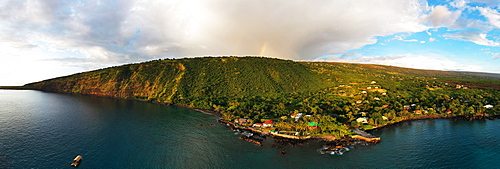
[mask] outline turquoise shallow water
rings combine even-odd
[[[169,106],[126,100],[33,91],[0,90],[0,168],[73,168],[69,165],[74,157],[80,153],[84,158],[79,168],[500,168],[500,120],[459,121],[441,120],[425,120],[402,123],[398,126],[379,130],[371,133],[382,138],[382,142],[376,145],[362,146],[355,148],[341,156],[337,155],[322,155],[316,151],[322,144],[318,141],[312,141],[296,147],[283,146],[279,149],[271,147],[273,140],[268,138],[261,147],[239,139],[239,135],[230,130],[224,125],[217,123],[217,117],[181,107]],[[281,150],[287,151],[286,155],[279,155]]]

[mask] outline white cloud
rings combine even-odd
[[[456,0],[452,2],[449,4],[453,7],[458,8],[462,8],[466,7],[467,3],[467,1],[465,0]]]
[[[454,24],[460,16],[461,14],[461,10],[454,11],[450,11],[446,6],[435,6],[428,15],[424,17],[427,21],[429,23],[433,26],[436,27],[456,27],[458,26]]]
[[[477,31],[469,30],[470,31],[465,31],[459,32],[452,34],[445,34],[442,36],[452,39],[461,40],[470,41],[475,43],[479,45],[489,46],[500,47],[500,42],[498,42],[491,40],[487,39],[487,35],[488,34]]]
[[[23,85],[28,83],[70,74],[83,71],[82,69],[77,67],[69,67],[65,65],[61,65],[60,62],[50,61],[43,61],[43,58],[49,58],[54,56],[36,47],[27,48],[25,46],[22,50],[18,50],[19,46],[24,46],[27,44],[19,43],[6,43],[0,42],[0,56],[2,61],[0,63],[0,85]],[[33,56],[37,56],[37,58],[33,58]]]
[[[500,53],[494,53],[493,56],[492,56],[494,60],[499,59],[500,59]]]
[[[346,53],[340,56],[339,58],[342,59],[346,58],[359,57],[361,56],[361,54],[356,52],[350,52]]]
[[[399,34],[395,35],[392,39],[393,40],[398,40],[402,41],[406,39],[406,37],[410,35],[411,34]]]
[[[462,8],[468,7],[465,0],[455,0],[449,5],[460,9],[453,11],[445,6],[428,7],[426,0],[379,0],[337,1],[277,0],[271,1],[263,0],[245,1],[223,0],[171,0],[167,1],[147,0],[125,1],[74,1],[0,0],[0,47],[3,51],[0,55],[1,61],[9,57],[18,56],[27,60],[41,60],[55,67],[55,63],[60,63],[60,68],[65,70],[69,66],[77,66],[77,70],[88,70],[112,65],[149,60],[158,58],[215,55],[259,55],[265,46],[264,55],[282,58],[302,60],[310,60],[324,55],[339,54],[377,42],[376,38],[396,34],[395,39],[403,41],[413,33],[429,30],[428,25],[435,27],[447,27],[454,29],[466,27],[490,29],[499,25],[498,12],[490,8],[477,8],[489,21],[467,20],[460,17]],[[470,41],[478,44],[490,46],[498,46],[498,42],[492,41],[487,32],[464,32],[445,35],[449,38]],[[475,0],[494,5],[493,0]],[[0,64],[0,72],[6,72],[4,64]],[[414,39],[405,41],[418,42],[427,42]],[[428,42],[434,42],[435,38],[429,38]],[[31,65],[39,69],[44,65],[38,66]],[[358,53],[352,56],[361,57]]]
[[[372,64],[389,65],[401,67],[420,69],[440,70],[451,71],[478,71],[476,72],[484,71],[481,66],[473,65],[464,65],[459,63],[455,61],[450,60],[442,56],[438,55],[428,56],[420,55],[416,55],[406,54],[408,55],[388,56],[367,56],[352,58],[342,58],[332,57],[325,60],[330,61],[354,63]]]
[[[425,5],[421,0],[383,0],[375,2],[370,0],[356,1],[332,1],[312,2],[303,0],[293,1],[280,0],[276,1],[261,0],[249,2],[226,0],[205,1],[199,0],[185,0],[163,1],[142,0],[141,1],[6,1],[0,8],[0,21],[6,24],[0,28],[1,32],[11,32],[4,35],[31,44],[41,41],[49,48],[57,48],[61,51],[79,51],[91,60],[129,62],[125,54],[140,61],[160,57],[180,57],[190,55],[224,55],[228,54],[245,55],[258,55],[263,45],[267,43],[266,54],[283,58],[302,59],[314,58],[327,54],[343,53],[376,42],[375,36],[383,36],[401,32],[418,32],[427,29],[420,22],[419,18]]]
[[[497,28],[500,28],[500,13],[494,9],[481,7],[477,7],[481,14],[487,18],[490,24]]]
[[[419,42],[419,40],[415,39],[412,39],[408,40],[402,40],[405,42]]]
[[[490,6],[499,6],[500,4],[500,2],[497,0],[470,0],[471,2],[484,3],[489,5]]]

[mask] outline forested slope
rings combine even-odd
[[[158,60],[142,63],[118,66],[51,79],[25,85],[47,91],[88,94],[102,96],[126,98],[192,105],[210,98],[245,98],[251,96],[272,96],[276,97],[293,92],[301,92],[316,91],[324,86],[319,81],[318,74],[314,72],[308,67],[297,62],[267,58],[245,57],[241,58],[237,57],[208,57],[204,58],[197,58],[173,60]]]

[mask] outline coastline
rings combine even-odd
[[[380,138],[368,138],[358,135],[355,137],[345,137],[340,139],[336,139],[332,136],[310,136],[304,137],[292,136],[269,132],[265,132],[248,127],[240,127],[229,121],[220,118],[219,122],[226,125],[232,129],[233,131],[241,133],[240,139],[248,142],[253,143],[259,146],[264,146],[263,143],[264,139],[269,136],[272,137],[275,142],[284,146],[289,145],[293,147],[304,144],[305,142],[313,140],[317,140],[322,141],[323,147],[317,150],[321,154],[329,154],[333,155],[336,154],[341,155],[352,148],[358,147],[359,145],[363,145],[376,144],[380,142]],[[282,147],[272,144],[271,147],[279,149]],[[283,149],[280,153],[281,156],[287,153]]]
[[[169,105],[177,106],[187,108],[200,112],[207,114],[210,114],[218,117],[222,117],[222,114],[220,112],[211,110],[198,108],[184,105],[175,104],[160,102],[156,101],[151,103],[156,103],[160,104]],[[149,100],[148,102],[150,102]]]
[[[455,116],[451,116],[440,114],[436,115],[424,115],[410,118],[406,118],[400,121],[386,124],[386,125],[381,126],[377,126],[377,127],[372,129],[366,130],[364,131],[376,131],[380,129],[391,127],[395,127],[401,123],[413,121],[424,120],[436,119],[463,120],[469,121],[478,120],[488,119],[489,120],[500,119],[500,115],[475,115],[471,117],[466,116],[462,115]]]
[[[219,122],[227,125],[233,130],[238,129],[236,130],[250,131],[250,132],[262,135],[268,135],[274,138],[281,139],[288,139],[298,141],[305,141],[313,139],[323,140],[329,142],[341,142],[352,141],[352,139],[360,140],[365,141],[369,143],[375,144],[381,141],[381,138],[377,137],[372,138],[370,137],[366,137],[359,135],[354,135],[349,137],[345,137],[340,139],[336,139],[332,136],[309,136],[305,137],[293,136],[275,133],[267,132],[260,131],[250,127],[241,127],[237,126],[232,122],[228,121],[224,119],[220,119]],[[386,128],[391,127],[396,127],[400,124],[406,122],[422,120],[439,119],[460,120],[464,120],[469,121],[487,119],[489,120],[500,119],[500,115],[475,115],[471,117],[463,116],[464,115],[456,116],[451,116],[439,114],[440,115],[424,115],[410,118],[406,118],[400,121],[391,123],[371,129],[364,131],[375,131]],[[242,139],[250,142],[255,143],[261,146],[263,144],[248,140],[246,139]],[[210,113],[210,110],[205,110],[201,109],[197,111],[209,111],[204,113]]]
[[[0,86],[0,90],[37,90],[37,89],[24,86]]]
[[[283,139],[287,140],[294,141],[302,142],[315,139],[316,140],[322,140],[328,142],[339,142],[337,143],[345,142],[349,142],[354,141],[351,139],[357,139],[366,141],[363,136],[360,136],[356,138],[352,137],[347,137],[339,139],[335,139],[335,137],[331,136],[309,136],[305,137],[297,136],[293,136],[282,134],[277,133],[260,131],[250,127],[241,127],[237,126],[232,122],[228,121],[224,119],[219,119],[218,122],[225,124],[235,131],[251,132],[251,133],[266,137],[267,136],[271,136],[272,138],[279,139]],[[378,141],[368,141],[366,142],[373,143],[377,143],[381,140],[378,137]],[[255,144],[262,145],[261,143],[257,143]],[[248,141],[254,143],[256,143],[253,141]],[[365,139],[369,139],[371,138],[367,138]]]
[[[231,122],[221,118],[222,114],[219,112],[212,110],[198,108],[190,106],[156,101],[137,99],[139,98],[123,98],[110,96],[106,96],[93,94],[83,94],[79,93],[63,92],[49,91],[26,87],[22,86],[21,88],[17,88],[17,90],[34,90],[48,92],[63,93],[84,95],[101,97],[122,99],[131,100],[160,104],[177,106],[187,108],[207,114],[210,114],[215,116],[220,117],[219,122],[224,123],[235,129],[251,131],[253,133],[257,133],[264,136],[268,135],[274,138],[281,139],[287,139],[297,141],[304,141],[308,140],[313,139],[323,140],[329,142],[345,142],[354,139],[362,140],[367,142],[376,144],[376,143],[380,142],[380,138],[375,139],[361,136],[362,135],[354,135],[354,137],[345,137],[340,139],[336,139],[332,136],[306,136],[308,137],[292,136],[283,134],[267,132],[260,131],[249,127],[242,128],[237,126]],[[364,130],[367,131],[374,131],[385,128],[389,127],[396,126],[401,123],[410,121],[432,119],[458,119],[470,121],[474,120],[489,119],[489,120],[500,119],[500,115],[474,115],[470,117],[463,115],[452,116],[443,114],[439,114],[437,115],[425,115],[403,119],[403,120],[386,124],[382,126],[378,126],[372,129]]]

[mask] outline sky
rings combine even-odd
[[[500,2],[496,0],[317,0],[253,0],[249,1],[237,0],[57,0],[0,0],[0,86],[24,84],[61,76],[113,66],[159,59],[210,56],[262,56],[303,61],[345,62],[388,65],[412,68],[454,71],[466,71],[500,73]]]

